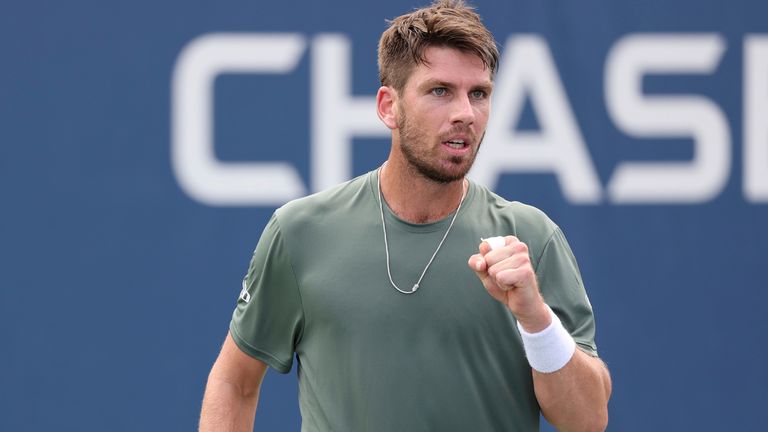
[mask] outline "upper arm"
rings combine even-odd
[[[304,315],[298,284],[293,267],[293,263],[286,238],[275,214],[270,220],[264,230],[251,259],[248,270],[243,282],[243,290],[237,302],[230,325],[230,334],[236,344],[244,353],[265,363],[280,373],[286,373],[291,370],[296,348],[303,331]]]
[[[597,356],[597,347],[595,343],[595,327],[594,314],[574,255],[563,233],[559,228],[555,228],[539,255],[536,267],[536,273],[541,293],[545,301],[558,316],[562,323],[582,350],[592,357]]]
[[[211,371],[209,380],[216,380],[225,382],[238,388],[243,396],[257,394],[267,370],[267,364],[250,356],[242,351],[233,340],[231,335],[228,332],[220,353]]]

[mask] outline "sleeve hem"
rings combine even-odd
[[[581,342],[577,341],[576,340],[576,344],[579,349],[584,352],[588,355],[592,357],[598,358],[599,356],[597,351],[591,346]]]
[[[230,333],[233,339],[240,350],[250,356],[265,363],[278,372],[284,374],[290,372],[292,364],[292,362],[283,362],[273,355],[265,351],[256,348],[251,345],[240,336],[233,322],[230,325]]]

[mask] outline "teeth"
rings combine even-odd
[[[462,140],[449,140],[451,141],[446,141],[446,142],[450,147],[455,148],[460,148],[464,146],[464,141]]]

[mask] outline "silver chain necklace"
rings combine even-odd
[[[377,174],[377,186],[379,198],[381,220],[384,236],[384,242],[386,258],[386,264],[389,281],[394,288],[401,293],[406,294],[412,294],[416,292],[420,286],[422,280],[448,235],[458,215],[466,195],[466,190],[465,192],[462,183],[462,196],[458,206],[445,233],[421,274],[419,278],[413,286],[411,291],[404,291],[395,284],[392,278],[390,267],[390,258],[388,248],[387,234],[383,208],[383,194],[381,188],[381,167],[380,167]]]

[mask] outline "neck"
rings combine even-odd
[[[426,178],[412,167],[399,165],[390,159],[382,167],[379,173],[381,185],[381,192],[390,208],[399,218],[412,223],[427,223],[436,221],[444,218],[456,210],[464,196],[466,182],[463,178],[449,183],[442,183]]]

